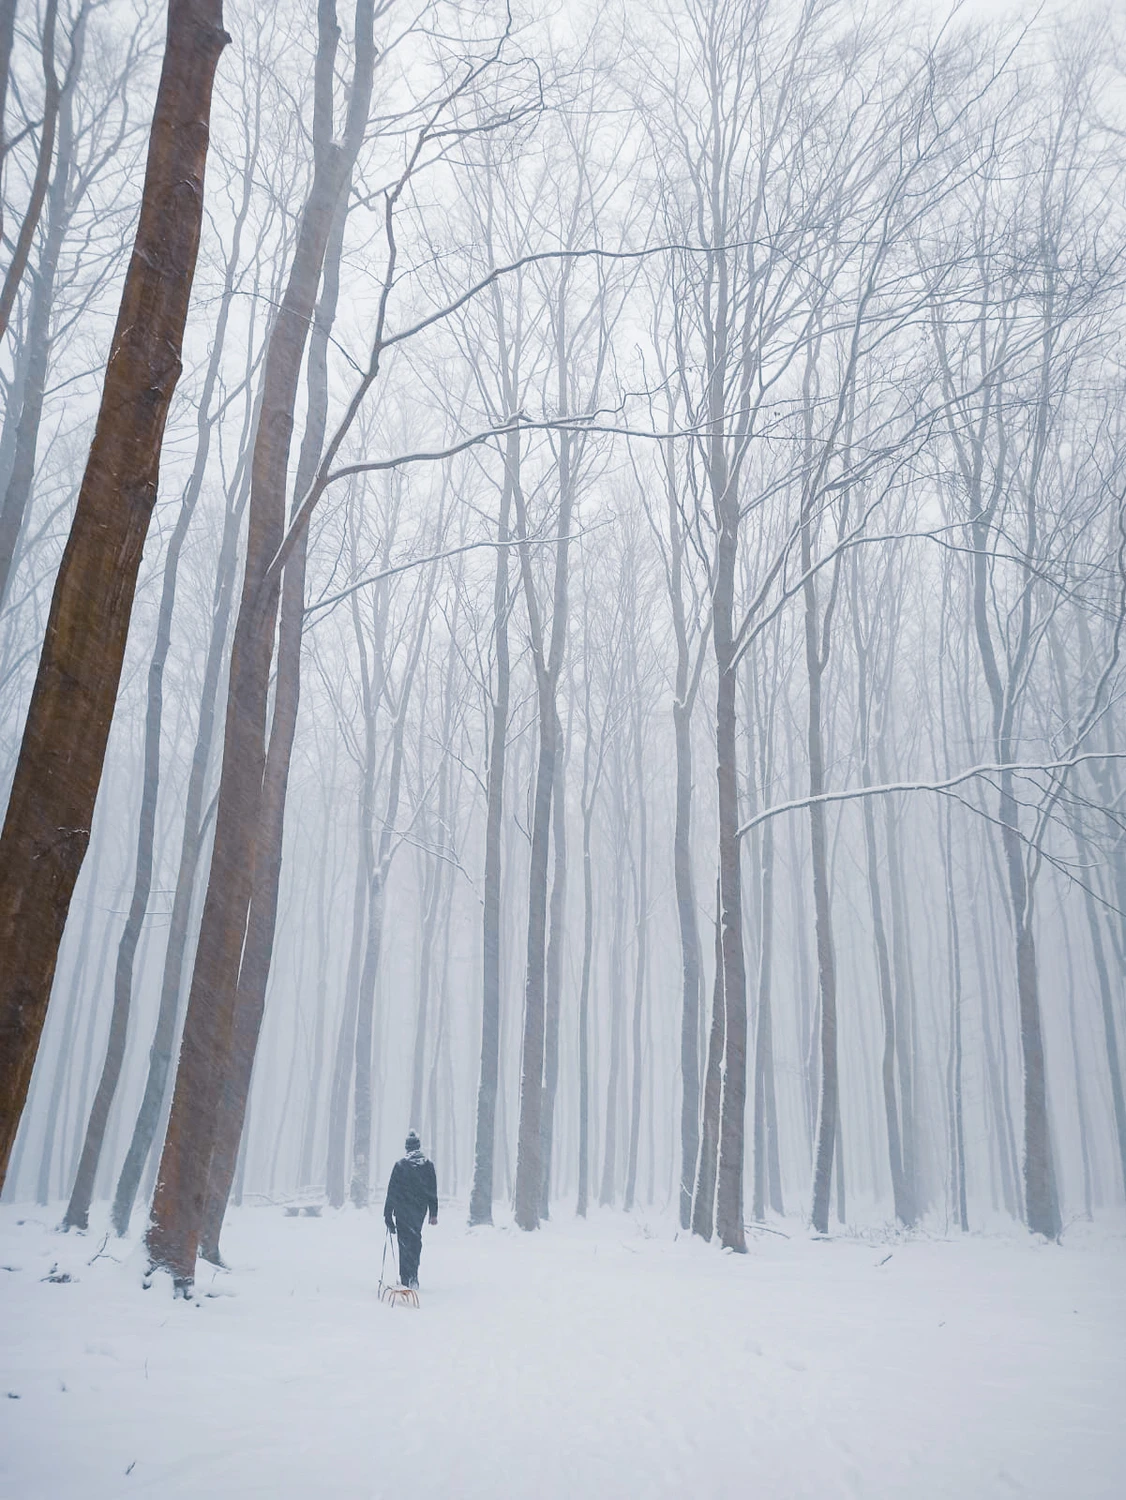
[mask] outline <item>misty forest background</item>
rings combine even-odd
[[[511,1202],[521,1227],[601,1206],[663,1213],[738,1250],[747,1223],[789,1213],[814,1224],[984,1227],[1005,1215],[1053,1238],[1073,1218],[1121,1208],[1126,1187],[1126,832],[1121,737],[1126,589],[1124,30],[1102,10],[1026,27],[813,0],[684,0],[542,13],[414,0],[224,5],[197,269],[100,789],[4,1192],[10,1200],[64,1203],[72,1227],[109,1199],[117,1228],[187,1214],[178,1249],[154,1256],[189,1278],[197,1244],[214,1259],[227,1200],[374,1201],[411,1123],[475,1223]],[[11,788],[57,573],[84,471],[140,202],[166,14],[141,0],[7,0],[5,30],[0,487],[0,777]],[[262,722],[248,729],[228,703],[228,661],[254,568],[281,597],[257,637]],[[209,991],[196,969],[200,923],[226,921],[237,962]],[[274,520],[255,534],[256,484],[273,488]]]

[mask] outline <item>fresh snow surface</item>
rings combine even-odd
[[[683,1237],[670,1224],[603,1211],[581,1224],[566,1213],[530,1237],[510,1227],[467,1231],[463,1205],[444,1205],[439,1227],[425,1231],[420,1311],[388,1309],[376,1300],[383,1227],[378,1212],[287,1219],[279,1206],[232,1210],[223,1241],[232,1271],[201,1270],[196,1303],[174,1301],[166,1278],[143,1292],[140,1245],[51,1232],[54,1213],[8,1205],[0,1209],[0,1489],[2,1500],[115,1500],[119,1497],[394,1500],[542,1500],[665,1497],[951,1500],[1022,1496],[1069,1500],[1119,1500],[1126,1495],[1126,1262],[1122,1236],[1075,1226],[1057,1247],[1021,1236],[813,1241],[797,1222],[754,1236],[743,1258]]]

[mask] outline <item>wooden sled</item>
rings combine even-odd
[[[391,1307],[403,1306],[419,1308],[420,1304],[418,1294],[416,1290],[401,1285],[397,1286],[384,1285],[379,1292],[380,1300]]]

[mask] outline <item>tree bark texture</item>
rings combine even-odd
[[[289,773],[298,720],[308,534],[307,528],[297,541],[283,574],[273,713],[265,768],[252,893],[237,989],[232,1064],[220,1097],[200,1245],[203,1256],[213,1264],[221,1263],[219,1240],[239,1154],[273,955],[280,884]],[[340,265],[347,213],[346,188],[338,202],[324,260],[323,283],[313,324],[307,372],[308,404],[291,511],[294,515],[314,477],[324,443],[328,410],[327,350],[337,309]]]
[[[223,757],[212,858],[170,1118],[147,1241],[152,1266],[169,1270],[182,1290],[191,1286],[206,1206],[207,1185],[221,1093],[232,1059],[238,975],[249,912],[266,754],[266,716],[280,582],[266,576],[284,533],[286,480],[298,380],[335,208],[348,176],[344,153],[335,148],[318,159],[299,229],[288,284],[271,333],[263,369],[263,394],[252,464],[246,567],[231,656]],[[335,7],[321,6],[321,51],[335,43]],[[365,53],[366,80],[360,79],[363,30],[358,23],[357,74],[353,89],[371,88],[372,47]],[[371,3],[367,4],[367,37],[371,35]]]
[[[157,490],[161,444],[169,406],[181,369],[180,354],[200,236],[211,95],[216,65],[225,42],[221,0],[170,0],[165,54],[152,122],[140,218],[111,347],[96,426],[72,526],[53,593],[45,639],[0,844],[0,1186],[27,1092],[74,884],[84,857],[118,688],[138,570]]]
[[[108,1044],[71,1196],[63,1227],[85,1229],[108,1122],[124,1060],[133,995],[136,953],[149,904],[153,876],[160,769],[164,674],[170,650],[180,556],[203,487],[215,418],[211,406],[219,376],[242,232],[250,206],[252,173],[245,174],[244,196],[236,219],[210,355],[198,403],[196,454],[166,553],[155,640],[149,666],[144,731],[142,790],[139,811],[134,886],[118,949]]]
[[[112,1219],[116,1235],[126,1234],[141,1179],[167,1103],[173,1051],[179,1019],[185,957],[189,943],[191,911],[196,887],[196,877],[206,834],[205,793],[214,735],[221,674],[233,602],[240,525],[248,494],[247,475],[235,476],[236,493],[229,500],[220,552],[214,617],[204,665],[198,725],[186,793],[182,839],[168,933],[157,1014],[142,1100],[114,1195]]]

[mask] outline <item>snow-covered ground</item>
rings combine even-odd
[[[528,1237],[511,1228],[468,1231],[455,1204],[424,1243],[421,1311],[389,1310],[376,1300],[382,1225],[377,1213],[289,1219],[276,1206],[232,1212],[224,1240],[233,1271],[201,1276],[197,1303],[174,1302],[167,1284],[140,1290],[141,1249],[101,1238],[52,1234],[45,1211],[6,1206],[0,1212],[0,1489],[3,1500],[102,1500],[119,1497],[387,1500],[733,1496],[956,1500],[1022,1495],[1064,1500],[1119,1500],[1126,1495],[1126,1245],[1121,1236],[1073,1228],[1060,1248],[1018,1236],[877,1242],[845,1238],[816,1243],[795,1223],[782,1235],[758,1234],[745,1258],[675,1236],[670,1225],[603,1212],[584,1225],[565,1218]]]

